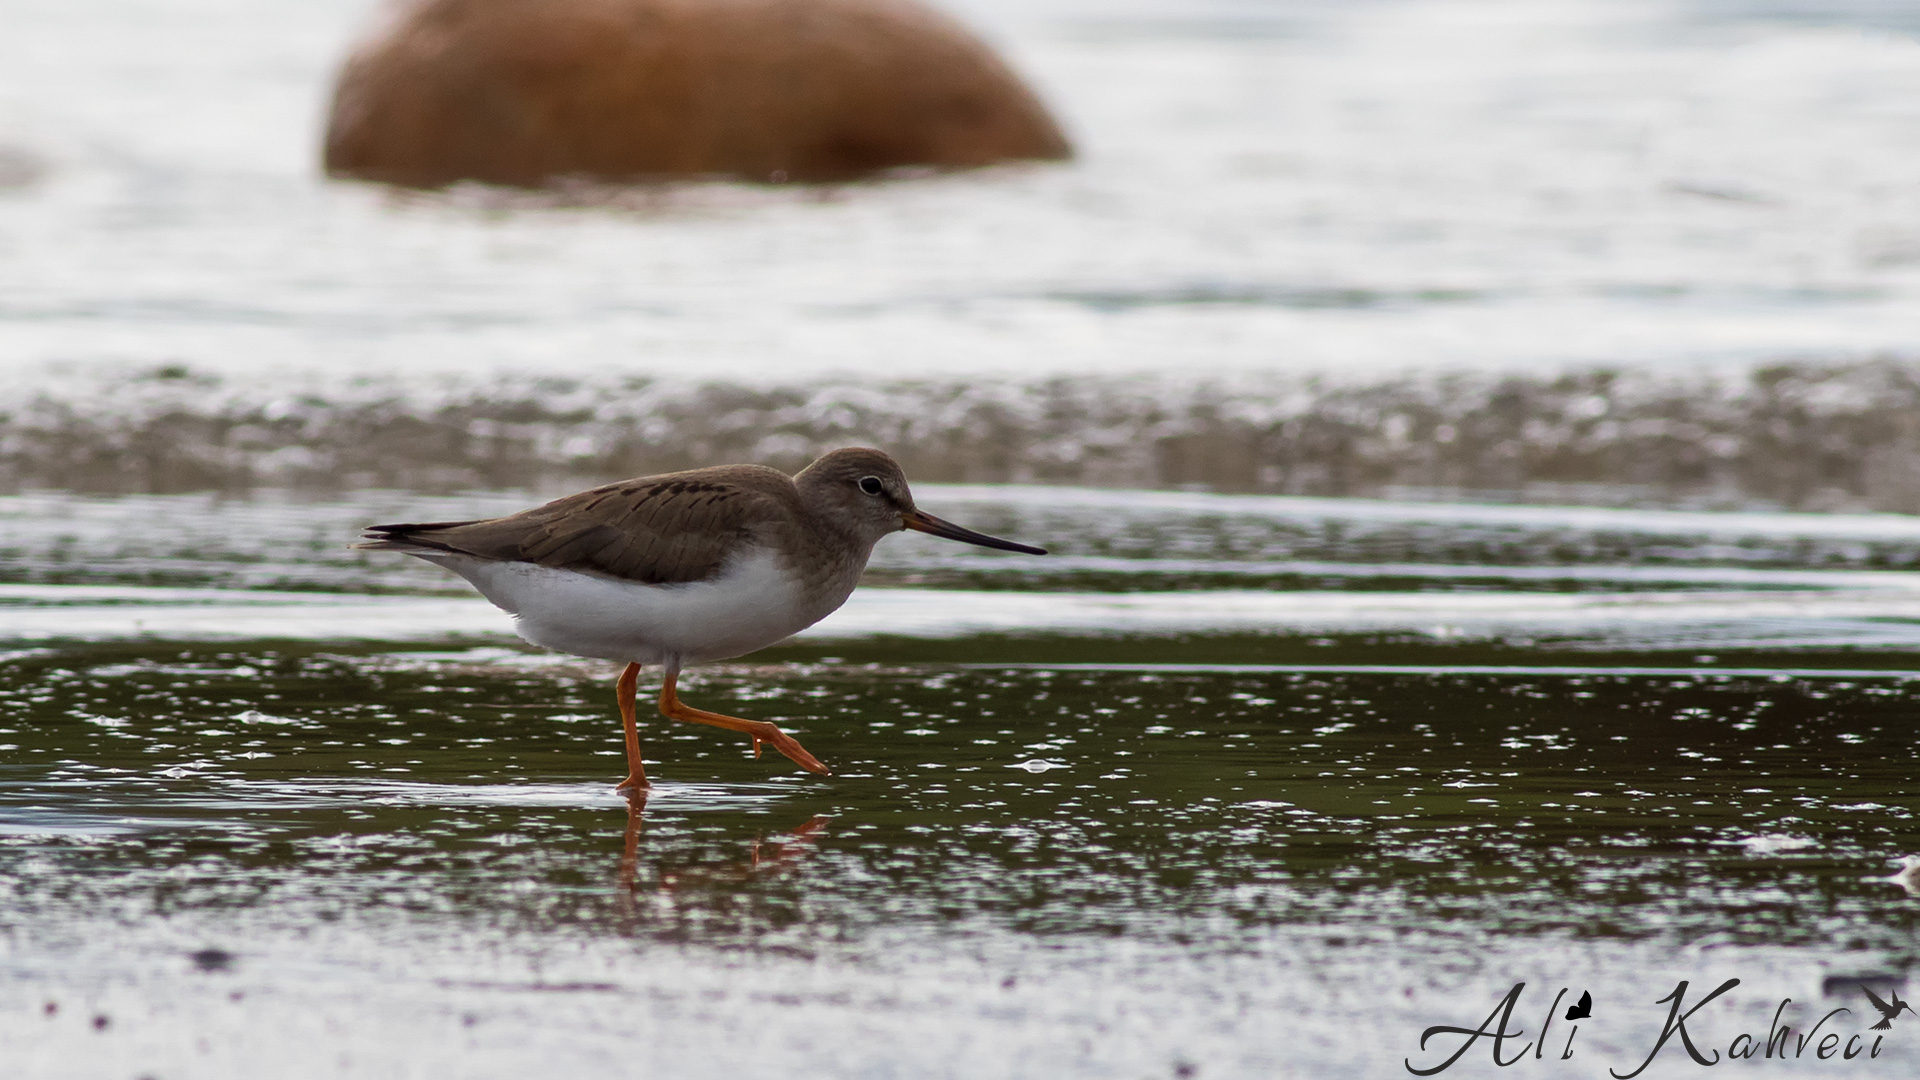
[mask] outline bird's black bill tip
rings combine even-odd
[[[931,535],[990,548],[1043,556],[1048,553],[1044,548],[1019,543],[995,537],[962,527],[916,509],[904,512],[902,516],[903,527]]]

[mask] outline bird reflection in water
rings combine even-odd
[[[664,873],[660,877],[660,892],[670,894],[680,889],[705,885],[742,882],[792,866],[816,849],[814,841],[824,834],[830,818],[826,815],[816,814],[797,827],[771,838],[757,837],[752,841],[748,860],[718,867],[702,867]],[[627,816],[619,874],[624,915],[629,918],[637,914],[635,905],[639,895],[639,853],[648,790],[641,788],[622,791],[627,800]]]
[[[1920,856],[1905,856],[1901,869],[1893,875],[1882,880],[1901,886],[1911,896],[1920,897]]]

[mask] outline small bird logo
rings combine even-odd
[[[1565,1020],[1572,1021],[1589,1018],[1591,1017],[1592,997],[1591,992],[1583,991],[1578,1003],[1569,1007],[1565,1014]]]
[[[1872,1026],[1871,1030],[1887,1030],[1891,1028],[1893,1019],[1903,1011],[1914,1012],[1911,1006],[1899,997],[1897,991],[1890,989],[1889,994],[1892,1003],[1882,999],[1864,984],[1860,984],[1862,990],[1882,1017],[1880,1022]]]

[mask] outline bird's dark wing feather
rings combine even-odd
[[[1894,1011],[1893,1007],[1877,995],[1866,985],[1862,983],[1860,988],[1877,1010],[1884,1015],[1891,1015]]]
[[[655,585],[710,579],[740,543],[762,535],[790,519],[782,497],[792,486],[785,476],[774,471],[738,466],[636,479],[585,491],[509,517],[479,521],[384,525],[369,528],[362,549],[447,552],[602,574]]]

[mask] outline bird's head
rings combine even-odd
[[[872,448],[845,448],[823,455],[794,478],[808,506],[871,544],[890,533],[908,529],[986,547],[1032,554],[1046,554],[1044,549],[981,534],[917,510],[902,468],[886,453]]]

